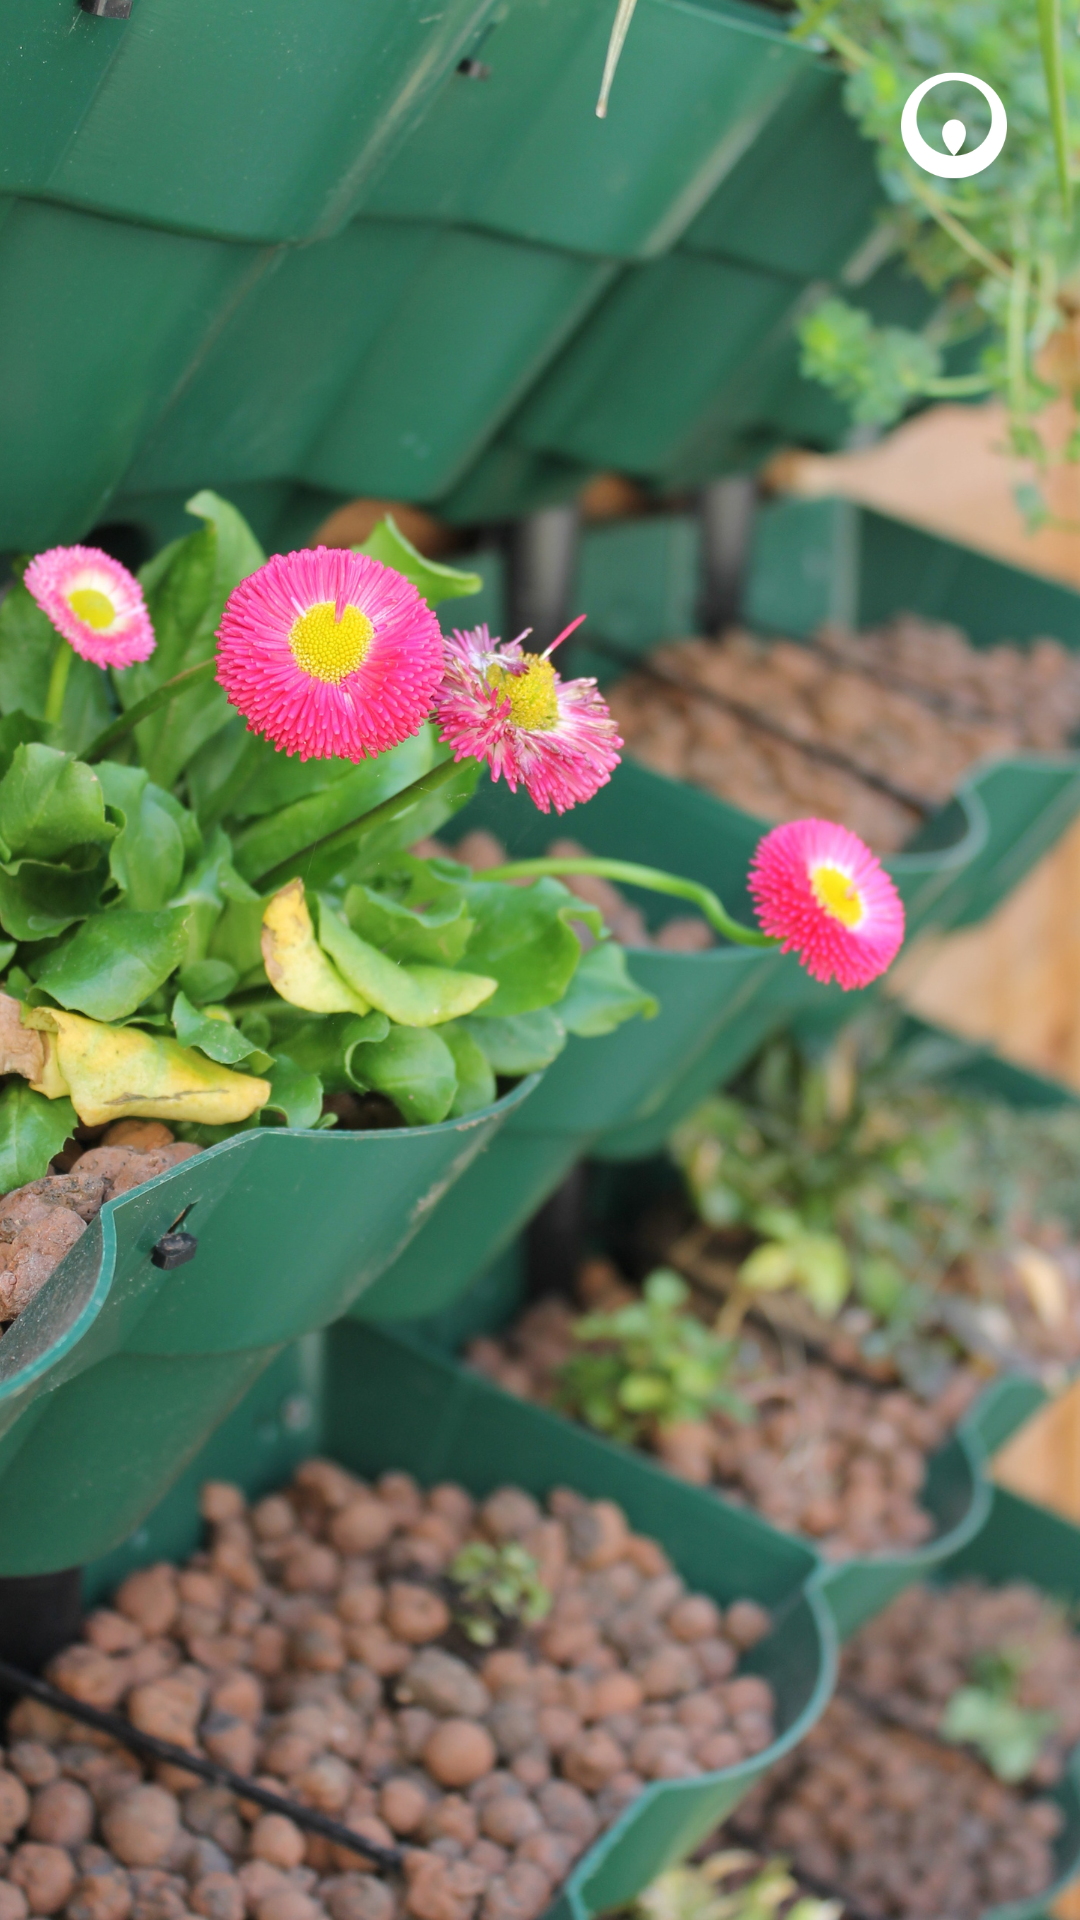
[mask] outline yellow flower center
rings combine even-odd
[[[310,676],[330,684],[336,684],[356,670],[364,659],[374,634],[373,624],[360,609],[350,604],[344,608],[340,621],[335,618],[335,603],[328,601],[315,604],[296,620],[289,633],[289,644],[298,666]]]
[[[849,876],[837,868],[822,864],[811,869],[810,878],[815,898],[820,906],[832,917],[847,927],[858,927],[865,914],[864,904],[858,890]]]
[[[555,688],[555,668],[550,661],[539,656],[529,656],[525,673],[513,673],[500,663],[493,663],[487,670],[487,682],[510,701],[512,721],[514,725],[531,730],[547,730],[555,727],[560,719]]]
[[[96,631],[107,629],[116,618],[116,609],[107,595],[94,588],[77,588],[68,595],[68,603],[75,615]]]

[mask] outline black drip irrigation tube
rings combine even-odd
[[[7,1660],[0,1658],[0,1687],[9,1697],[28,1696],[105,1734],[135,1752],[182,1769],[272,1812],[283,1814],[299,1826],[375,1863],[385,1871],[400,1871],[404,1862],[401,1850],[370,1841],[334,1819],[275,1792],[201,1755],[141,1731],[121,1716],[76,1700],[49,1682],[29,1674]]]

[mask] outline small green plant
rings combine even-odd
[[[561,1369],[558,1384],[559,1405],[601,1432],[631,1443],[658,1429],[700,1419],[711,1410],[722,1407],[740,1417],[748,1417],[744,1403],[724,1385],[734,1358],[734,1347],[688,1310],[689,1290],[683,1279],[668,1269],[658,1269],[645,1281],[640,1298],[618,1309],[582,1316],[572,1329],[580,1348]]]
[[[551,1594],[540,1580],[537,1560],[519,1543],[511,1541],[498,1546],[475,1540],[462,1547],[448,1568],[448,1578],[456,1590],[452,1610],[454,1620],[474,1645],[491,1648],[509,1627],[536,1625],[548,1615],[552,1603]]]
[[[1022,1244],[1034,1221],[1056,1219],[1075,1229],[1080,1158],[1080,1118],[1074,1110],[1026,1110],[975,1097],[942,1082],[965,1066],[967,1048],[932,1032],[908,1037],[891,1016],[856,1021],[823,1049],[786,1038],[770,1043],[732,1091],[706,1101],[675,1133],[670,1146],[700,1221],[732,1249],[740,1308],[757,1293],[787,1289],[801,1292],[821,1316],[831,1318],[849,1301],[869,1317],[866,1351],[945,1356],[965,1337],[942,1285],[958,1263],[983,1252],[1007,1251],[1014,1262],[1037,1257]],[[739,1317],[726,1311],[721,1330],[731,1330]]]
[[[734,1849],[711,1855],[699,1864],[674,1868],[659,1877],[638,1898],[634,1911],[639,1920],[770,1920],[782,1913],[785,1920],[839,1920],[844,1904],[803,1894],[783,1859],[771,1859],[762,1863],[755,1854]],[[723,1891],[724,1882],[737,1881],[728,1891]]]
[[[1008,1784],[1026,1780],[1035,1766],[1045,1741],[1058,1724],[1053,1712],[1025,1709],[1015,1697],[1027,1660],[1021,1651],[1004,1651],[982,1657],[973,1663],[971,1683],[958,1689],[949,1699],[937,1731],[949,1742],[971,1744],[978,1750],[997,1777]]]

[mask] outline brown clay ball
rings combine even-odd
[[[179,1831],[179,1807],[175,1796],[159,1786],[141,1785],[123,1794],[106,1808],[100,1823],[107,1844],[123,1864],[135,1867],[156,1867],[165,1859],[175,1842]]]
[[[76,1877],[74,1864],[66,1851],[56,1846],[27,1842],[16,1848],[8,1869],[8,1878],[24,1893],[31,1913],[41,1915],[52,1915],[65,1906],[73,1891]]]
[[[95,1813],[94,1803],[86,1788],[69,1779],[60,1778],[42,1787],[34,1796],[28,1827],[30,1839],[71,1849],[88,1840],[93,1828]]]
[[[487,1729],[476,1722],[460,1718],[450,1718],[441,1722],[428,1737],[423,1750],[424,1765],[439,1784],[451,1788],[470,1786],[494,1768],[497,1756],[494,1742]]]
[[[252,1855],[286,1871],[299,1866],[303,1862],[306,1844],[304,1835],[291,1819],[286,1816],[274,1813],[264,1813],[256,1822],[251,1835],[251,1851]]]
[[[26,1821],[30,1806],[30,1797],[22,1780],[14,1773],[0,1768],[0,1845],[9,1845]]]

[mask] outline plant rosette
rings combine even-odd
[[[750,881],[765,931],[742,926],[707,888],[646,867],[587,859],[517,862],[478,877],[455,863],[409,853],[471,796],[482,764],[548,812],[588,799],[611,775],[622,742],[592,680],[562,680],[551,658],[491,638],[484,627],[444,640],[432,604],[478,589],[478,577],[426,562],[386,519],[359,550],[319,548],[265,559],[239,513],[205,492],[189,503],[202,528],[161,551],[136,580],[105,553],[58,548],[31,561],[0,607],[0,1075],[0,1191],[38,1180],[78,1126],[81,1145],[118,1120],[164,1121],[184,1145],[207,1146],[242,1128],[425,1125],[478,1112],[496,1099],[500,1084],[549,1065],[571,1034],[592,1037],[654,1010],[596,912],[563,886],[565,875],[591,871],[689,899],[729,941],[798,949],[815,977],[858,987],[886,967],[902,941],[903,912],[888,879],[853,835],[814,821],[765,838]]]
[[[1023,1109],[949,1084],[971,1051],[963,1043],[929,1030],[901,1035],[896,1019],[879,1016],[851,1024],[824,1048],[785,1039],[771,1042],[730,1092],[712,1097],[675,1132],[671,1144],[695,1219],[669,1245],[666,1256],[699,1286],[722,1298],[721,1324],[733,1332],[747,1311],[806,1341],[837,1363],[883,1381],[898,1378],[932,1399],[958,1365],[974,1364],[983,1374],[1022,1370],[1053,1390],[1080,1360],[1080,1250],[1074,1197],[1080,1162],[1080,1118],[1073,1107]]]

